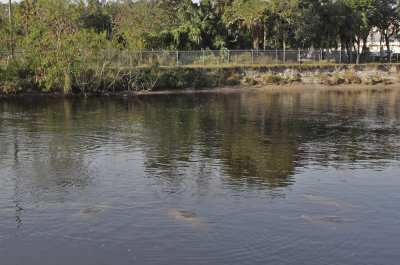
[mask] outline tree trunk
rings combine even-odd
[[[389,38],[390,38],[387,33],[387,31],[384,35],[385,40],[386,44],[387,51],[389,52],[390,50],[390,43]]]
[[[328,63],[330,63],[330,36],[328,33],[328,38],[326,46],[326,51],[327,49],[326,54],[327,58],[326,58]]]
[[[255,35],[257,36],[254,36],[253,41],[253,49],[255,50],[259,50],[259,45],[260,39],[259,41],[259,36]]]
[[[360,62],[360,50],[361,42],[360,38],[356,38],[354,43],[354,47],[356,51],[356,64],[359,64]]]
[[[11,57],[15,56],[14,55],[14,50],[13,33],[13,26],[12,9],[12,4],[11,0],[9,0],[9,5],[8,9],[9,13],[9,21],[10,39],[10,43]]]
[[[286,42],[287,41],[283,40],[283,62],[285,65],[286,61]]]
[[[267,49],[266,48],[266,34],[267,36],[266,28],[266,24],[264,20],[263,31],[263,50]]]
[[[350,57],[350,63],[353,63],[353,43],[354,42],[350,41],[349,46],[349,50],[350,54],[349,59]]]
[[[362,53],[364,53],[367,48],[367,42],[368,36],[364,37],[366,38],[363,38],[362,42],[363,41]]]

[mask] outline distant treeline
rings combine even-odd
[[[5,71],[0,59],[0,86],[6,79],[13,84],[13,80],[9,75],[17,70],[19,77],[31,77],[40,89],[48,90],[70,83],[70,72],[78,67],[76,62],[84,55],[94,54],[100,50],[118,49],[141,50],[255,49],[285,48],[332,48],[345,47],[348,51],[357,50],[360,55],[366,50],[367,38],[371,31],[378,31],[382,37],[382,41],[389,51],[389,39],[397,37],[399,33],[400,17],[400,8],[397,0],[229,0],[202,0],[198,3],[194,3],[190,0],[122,0],[118,1],[92,0],[27,0],[13,3],[13,22],[10,26],[7,4],[0,4],[0,50],[25,50],[25,59],[24,66],[18,65],[16,69]]]
[[[15,48],[21,49],[46,47],[56,49],[77,41],[83,42],[87,45],[106,48],[108,44],[123,49],[140,50],[163,49],[170,50],[227,49],[251,49],[292,47],[299,48],[311,47],[322,48],[343,46],[348,48],[352,45],[357,49],[359,44],[366,43],[367,36],[373,30],[380,31],[384,42],[388,42],[390,37],[397,37],[400,20],[399,3],[395,0],[221,0],[201,0],[198,4],[188,0],[124,0],[116,1],[94,0],[26,0],[13,4],[14,16]],[[0,49],[7,49],[9,45],[8,5],[2,4],[0,8],[0,28],[1,38]]]

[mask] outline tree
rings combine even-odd
[[[285,49],[288,44],[294,47],[299,46],[305,47],[309,46],[314,42],[318,32],[319,18],[316,7],[319,5],[315,0],[272,0],[269,2],[271,6],[270,9],[271,14],[270,19],[275,38],[274,37],[276,43],[282,43],[282,47]]]
[[[395,0],[373,0],[374,11],[371,21],[372,25],[378,28],[378,30],[383,38],[385,42],[387,50],[390,50],[390,38],[397,36],[399,34],[400,20],[400,8],[399,1]]]
[[[226,7],[223,16],[223,20],[227,28],[229,28],[234,35],[236,41],[245,31],[249,31],[252,44],[252,48],[258,50],[263,39],[263,35],[265,23],[264,23],[266,11],[269,6],[268,2],[261,0],[250,0],[246,1],[238,1],[227,8]]]
[[[170,0],[141,0],[134,2],[127,2],[124,10],[115,17],[114,24],[114,28],[115,40],[119,43],[121,48],[136,49],[136,50],[149,49],[189,49],[196,45],[196,42],[191,38],[189,20],[194,10],[194,4],[189,0],[182,1]]]
[[[352,23],[347,25],[351,25],[352,34],[353,36],[353,40],[356,45],[357,53],[357,63],[359,63],[361,54],[363,53],[366,47],[368,35],[370,34],[372,27],[371,19],[372,19],[375,9],[373,5],[374,0],[344,0],[344,4],[351,9],[351,13]]]
[[[87,6],[83,6],[80,3],[81,9],[81,14],[80,18],[83,28],[94,29],[98,33],[105,31],[107,31],[109,37],[111,33],[111,17],[105,11],[106,0],[87,0]]]
[[[199,2],[199,7],[194,9],[193,17],[188,21],[190,29],[191,38],[197,43],[200,48],[205,49],[219,49],[227,47],[227,35],[224,23],[222,23],[221,16],[218,12],[216,5],[209,0],[203,0]]]

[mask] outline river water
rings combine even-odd
[[[400,90],[392,89],[366,90],[316,90],[268,92],[207,93],[184,95],[159,95],[111,98],[67,99],[47,98],[0,99],[0,264],[60,265],[145,264],[400,264],[400,228]]]

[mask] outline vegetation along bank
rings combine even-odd
[[[397,38],[400,18],[399,1],[349,0],[328,1],[310,0],[202,0],[198,1],[184,0],[134,0],[114,1],[92,0],[85,1],[61,0],[28,0],[24,1],[11,1],[12,5],[0,3],[0,95],[26,92],[76,94],[84,95],[108,92],[217,87],[227,85],[243,84],[247,85],[294,82],[335,84],[360,82],[365,83],[397,83],[397,65],[332,66],[328,64],[319,66],[313,65],[274,66],[268,67],[234,66],[163,68],[155,61],[144,67],[132,59],[123,67],[116,63],[123,52],[131,55],[133,51],[205,51],[272,50],[291,51],[299,49],[340,52],[340,62],[355,62],[350,58],[357,56],[357,63],[364,63],[363,58],[370,58],[368,35],[372,32],[378,32],[381,37],[381,49],[391,51],[390,39]],[[301,54],[294,53],[295,61],[304,59]],[[203,56],[203,64],[207,64],[207,56]],[[236,64],[235,57],[227,61]],[[175,62],[173,54],[170,59]]]
[[[108,68],[102,67],[81,69],[67,72],[58,79],[54,79],[52,86],[45,90],[40,87],[40,81],[26,72],[10,67],[0,70],[0,77],[10,75],[7,71],[17,72],[18,76],[0,83],[1,96],[28,93],[50,93],[83,95],[106,94],[130,92],[197,89],[212,88],[237,85],[250,87],[254,86],[283,85],[291,86],[295,84],[321,84],[329,86],[353,84],[373,85],[378,84],[393,84],[400,83],[400,65],[396,64],[335,65],[306,65],[264,66],[253,67],[249,66],[215,67],[170,67],[166,68],[160,67],[155,64],[150,67],[137,68]]]

